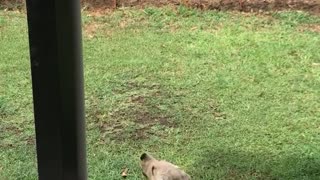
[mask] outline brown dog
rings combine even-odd
[[[166,161],[160,160],[160,161],[145,153],[143,153],[140,158],[141,162],[141,166],[143,173],[144,176],[150,180],[191,180],[190,176],[187,174],[177,166],[173,164]]]

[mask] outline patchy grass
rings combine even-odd
[[[300,12],[283,12],[270,15],[258,15],[241,13],[203,12],[179,7],[175,9],[167,8],[149,8],[141,10],[124,8],[111,13],[95,15],[85,12],[83,16],[84,30],[84,52],[88,157],[90,179],[120,179],[120,171],[125,166],[130,169],[128,179],[142,179],[138,164],[140,154],[146,150],[180,165],[196,179],[319,179],[320,153],[320,138],[319,134],[320,120],[320,56],[319,52],[320,40],[319,32],[305,29],[301,32],[301,27],[317,27],[320,21],[319,17]],[[25,15],[12,12],[0,12],[0,133],[0,179],[37,179],[32,106],[32,100],[28,46]]]

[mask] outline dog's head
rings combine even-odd
[[[189,180],[191,179],[189,175],[187,174],[177,166],[166,161],[161,160],[161,161],[158,160],[146,153],[143,153],[140,158],[141,162],[140,163],[142,170],[143,175],[149,180],[160,180],[164,179],[173,180]]]
[[[140,157],[141,162],[140,163],[142,170],[143,175],[148,178],[152,177],[154,175],[154,171],[155,167],[154,166],[154,162],[157,161],[157,160],[150,155],[146,153],[143,153]]]

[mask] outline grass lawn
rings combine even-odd
[[[122,168],[126,166],[130,169],[128,179],[143,179],[138,165],[140,154],[145,151],[151,152],[157,157],[166,159],[181,166],[196,180],[226,179],[282,179],[299,180],[320,179],[320,17],[313,16],[300,12],[285,12],[262,15],[189,10],[181,7],[176,9],[168,8],[120,9],[112,13],[104,14],[83,12],[85,84],[86,95],[87,147],[89,178],[97,180],[110,179],[121,179],[120,174]],[[26,18],[25,14],[0,11],[0,179],[6,180],[27,179],[37,179],[31,83]]]

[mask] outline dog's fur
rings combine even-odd
[[[190,176],[187,174],[177,166],[173,164],[163,160],[158,160],[154,158],[150,155],[146,153],[143,153],[140,158],[141,162],[141,166],[143,173],[144,176],[149,180],[191,180]]]

